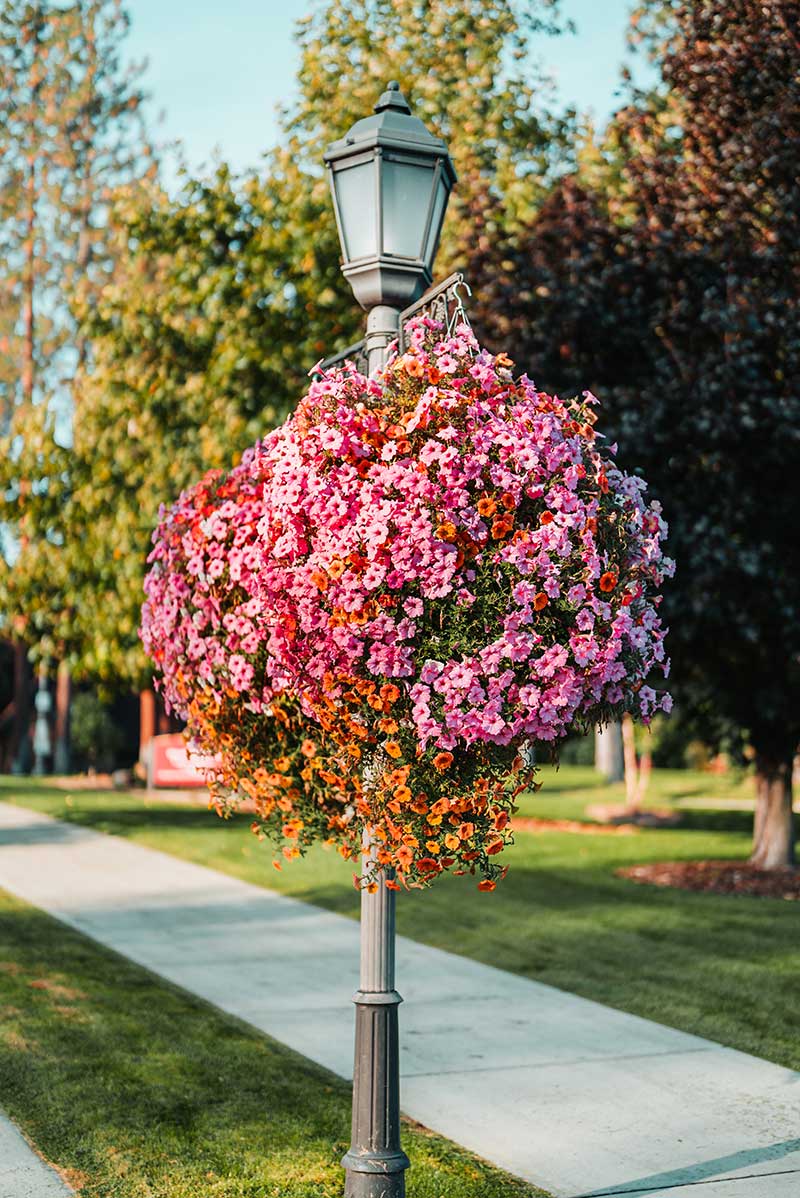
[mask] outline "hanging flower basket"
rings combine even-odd
[[[393,868],[398,884],[423,885],[447,870],[478,874],[482,889],[492,889],[504,871],[497,858],[510,839],[515,797],[532,783],[533,753],[556,750],[566,735],[630,711],[646,720],[671,702],[647,683],[654,671],[667,674],[657,589],[674,568],[660,546],[666,532],[658,504],[645,502],[645,483],[620,471],[595,431],[594,397],[568,402],[540,393],[526,376],[515,378],[509,358],[481,351],[465,323],[452,334],[423,317],[408,330],[408,350],[371,381],[347,365],[314,382],[292,418],[249,453],[235,472],[184,495],[156,533],[143,625],[144,642],[162,670],[167,697],[189,717],[189,731],[203,746],[228,752],[218,788],[262,795],[261,828],[288,836],[290,853],[321,834],[356,859],[366,831],[378,866]],[[302,827],[297,837],[287,834],[273,800],[278,774]],[[315,746],[303,761],[303,740]]]

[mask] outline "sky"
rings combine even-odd
[[[258,165],[262,153],[275,143],[277,135],[276,110],[279,105],[290,103],[295,93],[297,53],[291,36],[295,21],[311,10],[311,0],[154,0],[126,0],[132,23],[128,44],[130,58],[149,61],[143,84],[151,94],[150,114],[164,113],[154,132],[158,141],[181,140],[189,166],[195,170],[211,163],[216,149],[236,170]],[[625,31],[632,0],[562,0],[563,13],[576,24],[577,34],[554,38],[541,37],[533,46],[545,68],[554,76],[563,100],[593,114],[600,123],[613,111],[625,49]]]

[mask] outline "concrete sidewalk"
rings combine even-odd
[[[15,1124],[0,1112],[0,1198],[67,1198],[74,1193],[51,1167],[32,1149]]]
[[[800,1193],[800,1075],[759,1059],[401,937],[398,947],[398,986],[406,1001],[401,1010],[402,1108],[411,1117],[562,1198],[623,1194],[637,1198],[796,1198]],[[76,827],[0,802],[0,885],[162,976],[239,1017],[345,1078],[351,1076],[353,1010],[349,1000],[357,984],[358,928],[353,921],[119,839]]]

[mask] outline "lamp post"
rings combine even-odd
[[[444,142],[430,133],[412,113],[396,82],[391,82],[376,104],[373,115],[360,120],[325,152],[343,257],[342,269],[360,305],[367,311],[366,350],[371,375],[386,363],[389,344],[398,336],[401,311],[418,299],[432,283],[432,266],[455,173]],[[375,894],[362,889],[360,985],[355,997],[356,1023],[351,1147],[343,1159],[346,1198],[404,1198],[405,1172],[409,1162],[400,1145],[398,1004],[402,1001],[395,988],[395,895],[380,872]],[[372,869],[371,845],[364,843],[364,869]]]

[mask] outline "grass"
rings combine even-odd
[[[34,909],[0,892],[0,1093],[3,1107],[84,1198],[327,1198],[341,1194],[343,1177],[339,1162],[349,1140],[350,1097],[346,1084],[280,1045],[194,999]],[[414,1163],[408,1179],[408,1198],[543,1198],[541,1191],[504,1174],[443,1139],[414,1126],[405,1127],[404,1144]]]
[[[617,867],[651,861],[746,857],[749,847],[753,812],[715,809],[688,812],[689,826],[616,835],[520,832],[508,855],[509,875],[493,894],[479,894],[470,879],[443,878],[429,892],[399,896],[398,925],[403,934],[755,1054],[789,1067],[800,1068],[800,1038],[797,1034],[796,997],[800,973],[800,911],[797,904],[772,900],[698,894],[642,886],[613,876]],[[2,779],[0,796],[98,830],[113,833],[356,918],[359,898],[351,886],[351,870],[334,855],[320,850],[276,873],[271,867],[271,851],[250,835],[247,817],[222,822],[204,808],[106,793],[77,792],[71,795],[38,782]],[[588,803],[619,799],[619,788],[599,786],[592,770],[566,767],[545,777],[545,791],[524,801],[522,813],[581,817]],[[653,793],[657,805],[679,804],[687,796],[747,797],[748,782],[683,771],[655,775]]]

